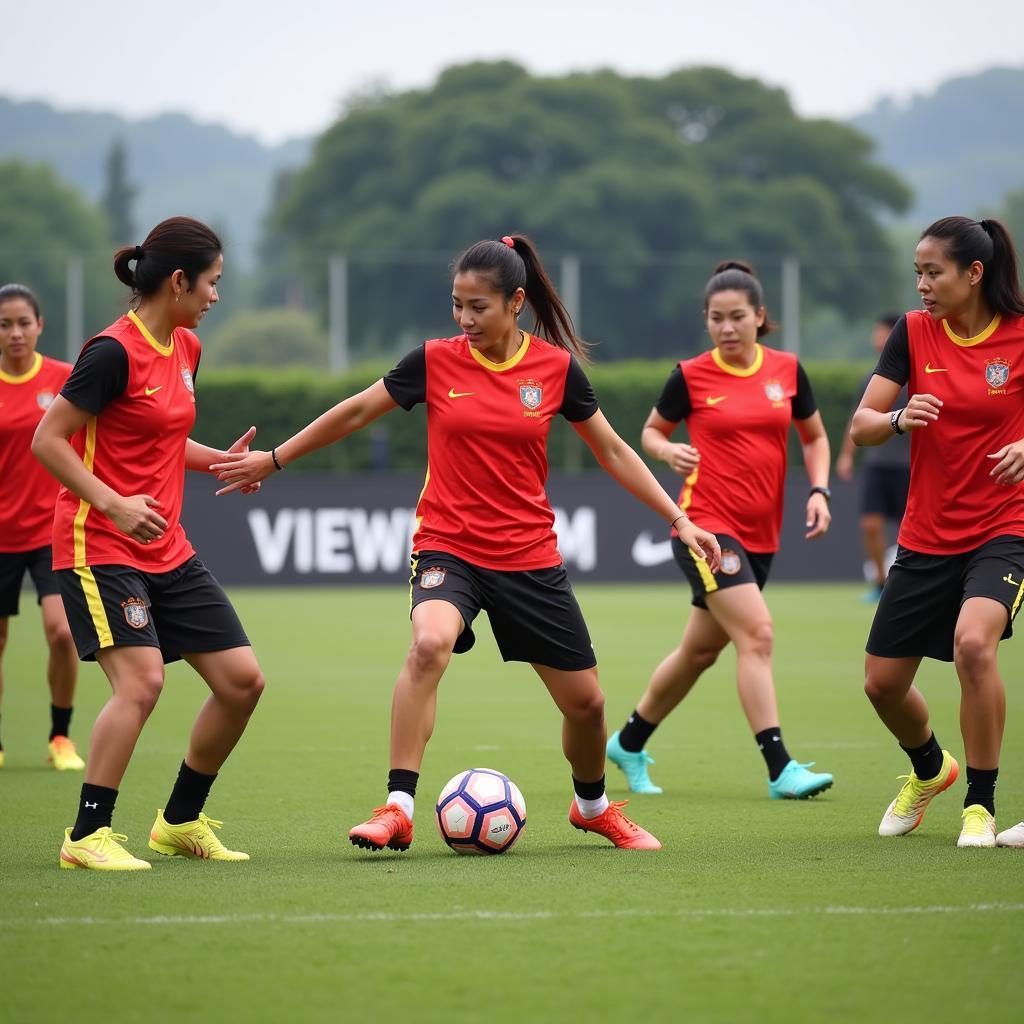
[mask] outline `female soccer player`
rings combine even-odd
[[[900,530],[897,559],[888,576],[867,642],[865,690],[880,718],[910,758],[913,771],[880,820],[880,836],[905,835],[919,826],[929,802],[958,779],[958,762],[940,746],[930,726],[927,704],[913,681],[923,656],[954,662],[961,686],[961,726],[967,763],[967,790],[958,847],[996,846],[994,793],[1005,718],[1005,693],[997,662],[998,641],[1011,635],[1013,620],[1024,596],[1024,434],[1024,303],[1012,239],[1000,222],[948,216],[925,229],[915,251],[915,271],[924,309],[907,313],[893,330],[853,421],[852,434],[857,445],[879,445],[899,434],[911,434],[911,479],[907,507]],[[890,413],[891,403],[904,384],[911,396],[905,407]]]
[[[80,658],[99,662],[114,692],[95,722],[76,823],[65,831],[59,867],[105,870],[145,870],[150,862],[135,858],[120,844],[127,838],[110,829],[117,792],[137,740],[164,686],[164,663],[185,658],[212,691],[195,721],[186,754],[165,809],[158,810],[148,846],[161,854],[245,861],[249,855],[225,849],[212,830],[221,825],[201,812],[214,779],[242,733],[264,687],[263,677],[240,622],[222,589],[194,552],[180,523],[185,469],[205,471],[224,454],[188,438],[195,419],[194,385],[201,349],[193,330],[216,300],[223,262],[220,239],[198,221],[178,217],[157,224],[141,246],[121,248],[113,257],[116,277],[133,289],[133,310],[86,343],[70,377],[37,428],[32,451],[64,486],[58,495],[53,537],[54,566]],[[232,450],[245,450],[255,431],[252,427]]]
[[[461,335],[424,343],[369,389],[340,403],[272,451],[233,456],[214,468],[230,488],[259,481],[305,454],[347,436],[393,409],[427,403],[428,471],[417,511],[411,596],[412,644],[394,689],[388,798],[368,821],[350,830],[350,841],[363,848],[405,850],[412,843],[414,799],[423,754],[434,725],[437,687],[452,655],[474,646],[473,620],[485,609],[503,659],[530,662],[563,714],[563,751],[571,766],[575,795],[568,816],[575,828],[600,834],[620,848],[659,849],[661,843],[622,814],[622,804],[608,803],[604,783],[605,721],[593,647],[557,550],[553,514],[545,492],[547,434],[556,413],[568,418],[610,476],[676,527],[696,559],[717,566],[718,550],[714,537],[697,528],[674,504],[639,458],[611,429],[575,356],[583,354],[571,322],[529,239],[519,235],[475,244],[457,259],[452,290],[453,315]],[[528,302],[547,340],[521,331],[517,320]]]
[[[8,284],[0,287],[0,479],[6,482],[0,504],[0,659],[7,643],[9,618],[18,614],[21,585],[26,571],[31,575],[37,593],[49,655],[47,673],[51,699],[51,727],[49,737],[49,759],[57,770],[81,770],[85,766],[68,734],[72,715],[77,675],[77,661],[57,582],[52,570],[51,535],[58,484],[31,455],[30,444],[37,425],[71,371],[71,365],[42,355],[35,350],[45,323],[35,294],[22,284]],[[0,768],[5,760],[0,742]],[[3,678],[0,672],[0,697],[3,691]]]
[[[642,430],[643,449],[685,478],[678,505],[716,532],[723,550],[718,572],[692,558],[686,546],[673,537],[674,556],[693,590],[692,609],[680,645],[659,664],[633,714],[608,743],[608,757],[622,769],[632,792],[662,793],[650,779],[647,766],[653,762],[644,745],[657,727],[688,693],[730,641],[736,647],[738,696],[768,769],[768,790],[772,799],[812,797],[833,785],[831,774],[815,773],[791,758],[782,740],[772,670],[773,624],[762,593],[778,541],[782,518],[787,436],[791,422],[796,425],[811,486],[806,508],[807,539],[823,536],[830,523],[828,479],[830,460],[829,444],[807,377],[795,356],[762,346],[758,340],[773,328],[765,309],[762,286],[746,262],[720,262],[705,289],[704,318],[714,348],[675,367]],[[672,442],[672,433],[685,419],[691,444]]]

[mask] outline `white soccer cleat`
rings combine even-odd
[[[934,797],[952,785],[958,777],[959,769],[957,762],[947,751],[943,751],[942,766],[939,773],[934,779],[920,780],[915,773],[899,777],[907,780],[897,796],[889,805],[879,825],[879,836],[901,836],[913,831],[920,824],[928,805]]]
[[[979,804],[973,804],[964,809],[962,816],[964,822],[957,843],[958,848],[994,848],[996,844],[995,818],[985,807]]]
[[[1024,848],[1024,822],[1021,822],[1011,828],[998,833],[996,837],[996,845],[1000,847],[1015,848]]]

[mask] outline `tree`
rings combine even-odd
[[[202,363],[206,367],[268,366],[277,369],[292,367],[328,369],[328,344],[326,334],[312,315],[298,310],[277,308],[236,314],[204,340]]]
[[[135,233],[132,209],[137,190],[128,180],[126,148],[123,139],[117,139],[112,144],[108,153],[105,170],[105,183],[101,204],[106,213],[110,226],[111,241],[118,247],[135,242]]]
[[[853,315],[889,304],[892,262],[878,214],[906,207],[910,192],[894,175],[872,162],[871,144],[861,133],[837,123],[799,119],[782,91],[713,67],[682,70],[660,79],[628,78],[606,71],[555,78],[534,77],[512,62],[460,66],[445,71],[431,90],[368,97],[354,106],[319,139],[309,164],[282,182],[264,247],[268,267],[282,275],[297,267],[306,288],[323,309],[326,256],[341,251],[349,258],[352,335],[372,348],[394,350],[397,342],[451,330],[447,306],[447,266],[453,255],[477,239],[525,230],[537,241],[556,275],[562,253],[577,253],[583,264],[582,331],[609,356],[675,352],[698,343],[700,290],[714,262],[725,256],[749,256],[764,273],[771,297],[777,293],[775,268],[787,254],[804,259],[806,298]]]

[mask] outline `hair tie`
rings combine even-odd
[[[989,221],[986,219],[982,219],[977,222],[979,227],[988,234],[989,232]]]
[[[144,257],[144,250],[140,245],[136,245],[134,252],[134,259],[137,261]]]
[[[501,241],[510,248],[515,248],[514,240],[511,236],[502,236]]]

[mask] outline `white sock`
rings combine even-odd
[[[609,801],[606,794],[602,794],[599,798],[591,800],[583,799],[579,795],[575,795],[575,799],[577,807],[584,818],[589,820],[600,816],[609,806]]]
[[[413,817],[414,809],[414,798],[410,795],[402,791],[395,791],[388,794],[387,804],[391,804],[396,805],[402,809],[411,821]]]

